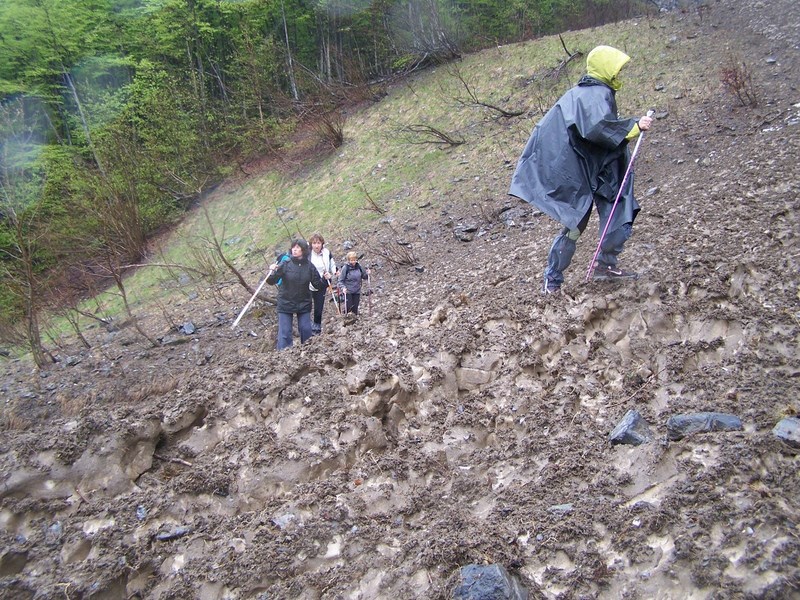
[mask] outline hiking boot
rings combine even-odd
[[[635,272],[625,270],[617,266],[603,265],[598,265],[593,273],[592,279],[596,281],[629,280],[633,280],[638,279],[639,275]]]
[[[550,283],[545,281],[542,291],[542,295],[548,295],[557,294],[561,292],[561,287]]]

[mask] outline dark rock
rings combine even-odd
[[[459,241],[468,242],[473,240],[477,231],[478,231],[478,227],[473,225],[460,225],[455,227],[453,231],[455,238],[459,240]]]
[[[784,442],[793,447],[800,448],[800,418],[796,417],[788,417],[783,419],[773,428],[772,433]]]
[[[191,528],[186,526],[181,526],[169,531],[161,531],[156,534],[156,539],[160,541],[167,541],[179,538],[184,536],[191,532]]]
[[[742,421],[738,417],[729,414],[713,412],[700,412],[687,414],[677,415],[669,418],[667,422],[668,436],[670,440],[679,440],[686,436],[699,432],[730,431],[743,430]]]
[[[624,416],[611,433],[609,439],[612,445],[618,444],[639,445],[649,442],[653,439],[648,423],[643,419],[638,411],[631,409]]]
[[[528,594],[515,577],[509,574],[507,570],[501,565],[468,565],[461,568],[460,573],[460,585],[454,589],[452,597],[455,600],[527,600]]]
[[[195,333],[196,329],[194,325],[190,320],[180,326],[179,329],[180,332],[189,335]]]
[[[518,223],[524,222],[529,216],[530,212],[527,208],[519,206],[506,208],[499,215],[499,219],[509,227],[513,227]]]

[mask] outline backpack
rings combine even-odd
[[[276,264],[280,265],[292,259],[288,253],[282,253],[276,257]],[[282,277],[274,284],[279,287],[282,283]]]

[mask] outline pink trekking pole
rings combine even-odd
[[[595,266],[596,259],[600,252],[603,240],[611,223],[617,205],[633,167],[635,159],[644,136],[645,131],[642,131],[638,138],[630,159],[607,221],[602,233],[598,244],[588,268],[586,279],[587,283],[591,279]],[[654,110],[650,110],[646,113],[649,118],[654,114]]]

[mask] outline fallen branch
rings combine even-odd
[[[165,457],[158,454],[153,454],[153,457],[162,461],[169,462],[191,467],[192,463],[189,462],[182,459],[176,458]]]
[[[478,99],[476,92],[472,89],[464,77],[457,65],[450,66],[450,72],[454,77],[460,81],[467,94],[468,100],[458,97],[454,100],[460,104],[467,106],[476,106],[489,109],[498,113],[500,118],[512,118],[523,114],[527,111],[522,110],[512,111],[508,111],[495,105],[484,102]]]
[[[434,144],[445,145],[453,147],[464,144],[465,140],[459,136],[449,134],[429,125],[421,124],[404,125],[399,131],[402,136],[404,142],[410,144]]]

